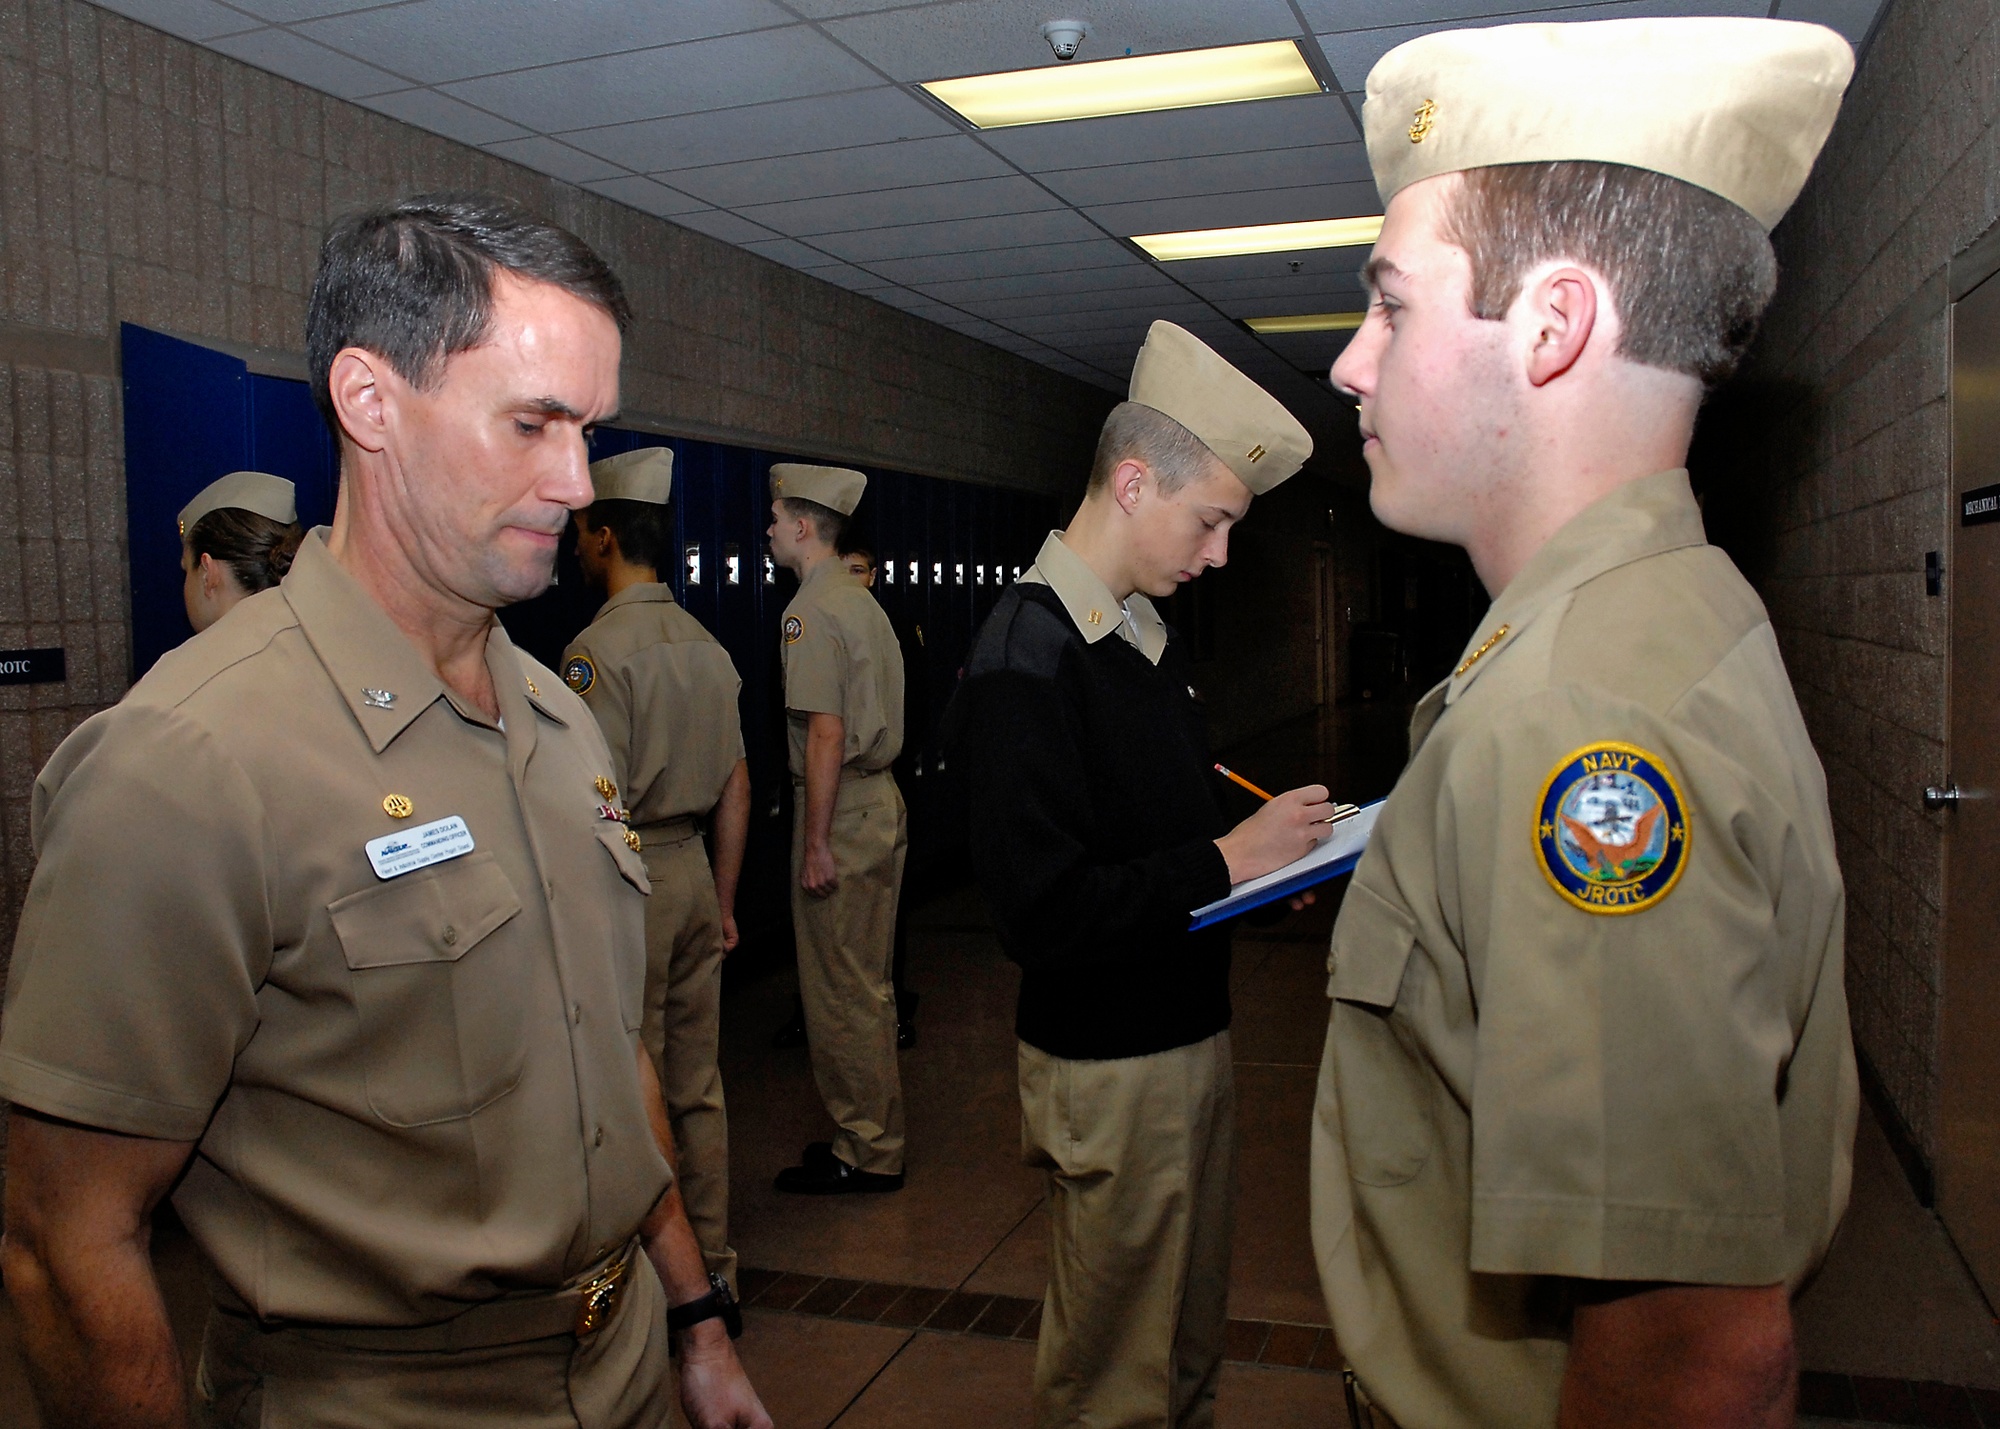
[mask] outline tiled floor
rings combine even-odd
[[[792,979],[778,974],[730,988],[725,1000],[725,1072],[732,1115],[735,1237],[752,1303],[741,1351],[763,1396],[784,1429],[1024,1426],[1034,1354],[1032,1317],[1044,1287],[1046,1227],[1039,1176],[1020,1165],[1011,1019],[1014,973],[992,941],[978,898],[964,892],[934,900],[914,916],[911,981],[923,995],[920,1044],[902,1056],[911,1149],[908,1187],[896,1196],[822,1200],[778,1198],[769,1177],[825,1131],[804,1051],[772,1052],[768,1035],[791,1009]],[[1310,1255],[1306,1205],[1308,1119],[1324,1021],[1324,947],[1332,909],[1324,904],[1270,925],[1239,930],[1233,986],[1242,1140],[1230,1345],[1217,1418],[1224,1429],[1345,1429],[1336,1361]],[[1853,1207],[1827,1265],[1797,1307],[1805,1386],[1803,1424],[1922,1423],[2000,1428],[2000,1380],[2000,1332],[1932,1215],[1918,1207],[1875,1122],[1863,1116]],[[1329,731],[1297,726],[1231,757],[1261,783],[1329,768],[1344,798],[1382,793],[1401,715],[1367,710]],[[185,1236],[165,1234],[156,1253],[183,1339],[192,1351],[201,1316],[199,1276]],[[13,1319],[0,1302],[0,1429],[38,1425],[25,1392]]]

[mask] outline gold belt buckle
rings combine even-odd
[[[610,1318],[618,1302],[629,1261],[629,1256],[611,1265],[583,1287],[577,1309],[574,1332],[579,1338],[593,1334]]]

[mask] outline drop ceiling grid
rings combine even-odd
[[[1341,334],[1255,338],[1234,320],[1267,312],[1351,309],[1361,300],[1356,249],[1156,266],[1124,241],[1136,233],[1370,213],[1378,205],[1355,123],[1361,76],[1393,44],[1442,25],[1663,14],[1782,14],[1834,24],[1860,42],[1880,0],[1416,0],[1324,0],[1084,0],[1072,6],[1094,24],[1085,59],[1165,50],[1294,38],[1336,86],[1330,95],[971,133],[909,87],[918,80],[1055,63],[1035,31],[1052,0],[681,0],[637,7],[628,0],[566,0],[561,28],[545,25],[545,0],[101,0],[105,7],[683,225],[1050,365],[1120,388],[1151,316],[1172,316],[1249,365],[1295,373],[1339,349]]]

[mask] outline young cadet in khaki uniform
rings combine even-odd
[[[187,1425],[181,1368],[146,1250],[150,1211],[168,1190],[210,1269],[214,1298],[198,1377],[201,1423],[447,1429],[649,1429],[669,1415],[668,1333],[682,1324],[682,1399],[696,1426],[769,1426],[712,1311],[728,1312],[672,1190],[671,1142],[651,1065],[640,1048],[645,874],[635,834],[605,806],[612,758],[582,701],[510,644],[492,612],[545,588],[568,510],[590,499],[583,430],[617,409],[620,335],[629,313],[615,275],[579,240],[497,197],[437,194],[345,217],[329,232],[307,322],[314,391],[341,447],[342,488],[332,527],[308,536],[286,580],[161,660],[119,705],[81,725],[44,768],[33,797],[37,862],[9,974],[0,1061],[9,1122],[4,1269],[47,1424]],[[374,347],[405,348],[385,310],[461,342],[397,364]],[[470,270],[490,284],[482,328],[458,279]]]
[[[1024,1157],[1047,1172],[1051,1195],[1050,1275],[1035,1366],[1034,1423],[1038,1426],[1210,1426],[1223,1353],[1233,1216],[1236,1143],[1227,926],[1189,932],[1189,911],[1307,852],[1325,832],[1326,790],[1316,785],[1282,794],[1232,831],[1223,816],[1185,648],[1150,602],[1226,559],[1229,530],[1259,495],[1293,475],[1312,449],[1307,432],[1279,403],[1182,328],[1156,321],[1134,366],[1129,398],[1106,419],[1082,508],[998,603],[979,634],[949,715],[950,762],[966,782],[969,846],[1006,952],[1023,970],[1017,1018]]]
[[[770,469],[772,558],[801,582],[781,622],[789,764],[795,787],[792,908],[810,1057],[821,1096],[838,1129],[833,1141],[808,1144],[800,1164],[779,1173],[776,1189],[804,1195],[900,1191],[904,1176],[904,1116],[896,1049],[896,1009],[891,979],[895,919],[907,846],[905,806],[890,769],[903,744],[904,670],[894,631],[877,601],[847,573],[835,547],[866,486],[865,475],[849,469],[782,463]]]
[[[658,1074],[675,1144],[680,1195],[710,1268],[734,1283],[736,1255],[728,1246],[728,1146],[726,1108],[718,1064],[722,961],[737,942],[734,902],[747,836],[750,790],[737,702],[740,679],[726,650],[676,600],[657,572],[671,545],[667,506],[671,491],[673,453],[648,447],[591,464],[595,501],[575,516],[578,552],[587,580],[607,592],[607,603],[563,655],[562,677],[595,714],[611,752],[617,791],[606,800],[625,805],[653,889],[646,906],[647,969],[642,1040]],[[696,820],[713,814],[714,863],[712,868]]]
[[[1375,513],[1394,530],[1463,545],[1495,602],[1454,672],[1416,707],[1411,756],[1347,893],[1331,943],[1331,1017],[1313,1127],[1313,1236],[1336,1335],[1381,1426],[1790,1425],[1796,1372],[1788,1297],[1823,1254],[1848,1198],[1857,1097],[1842,974],[1842,890],[1824,784],[1762,604],[1725,555],[1707,543],[1684,464],[1700,399],[1741,357],[1777,279],[1766,233],[1794,199],[1832,122],[1853,62],[1846,43],[1820,27],[1762,20],[1682,19],[1515,26],[1434,34],[1390,51],[1368,78],[1366,137],[1387,216],[1366,273],[1375,300],[1332,376],[1358,397]]]
[[[304,533],[298,525],[294,482],[267,473],[238,470],[207,485],[177,515],[184,575],[183,602],[194,632],[201,633],[248,596],[276,585],[287,571]]]

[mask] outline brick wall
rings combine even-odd
[[[72,677],[63,685],[0,687],[0,959],[4,961],[31,866],[27,802],[33,776],[70,728],[124,692],[129,638],[116,334],[119,321],[296,354],[320,236],[330,217],[361,203],[433,187],[480,187],[512,194],[584,236],[620,270],[640,316],[625,355],[624,410],[652,424],[691,435],[996,484],[1063,490],[1082,472],[1110,396],[1016,357],[715,241],[71,0],[0,0],[0,648],[65,645]]]
[[[1806,193],[1775,235],[1784,278],[1746,376],[1715,408],[1703,434],[1712,524],[1763,591],[1828,778],[1848,893],[1848,983],[1857,1042],[1924,1159],[1936,1156],[1943,816],[1923,813],[1919,791],[1945,774],[1947,604],[1924,594],[1924,552],[1946,547],[1949,470],[1947,264],[2000,218],[1995,120],[2000,38],[1985,0],[1902,0],[1885,14]]]

